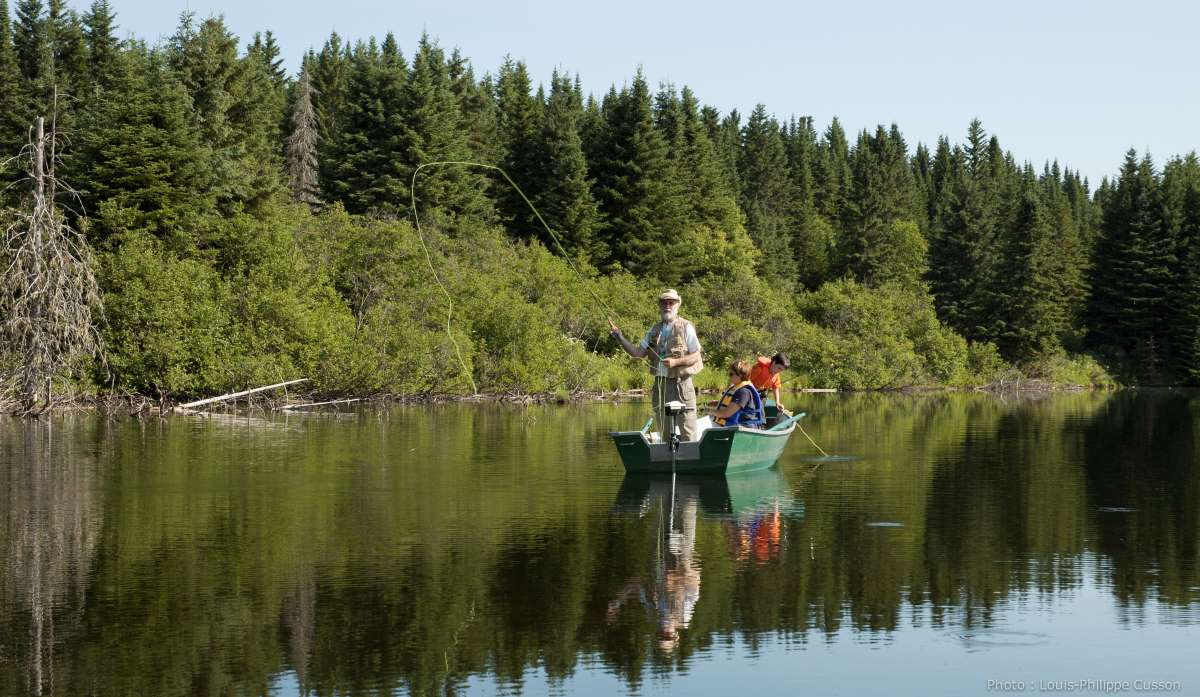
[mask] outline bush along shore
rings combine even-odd
[[[20,155],[0,168],[4,277],[0,279],[0,401],[32,414],[52,404],[119,398],[161,407],[300,378],[309,401],[361,398],[552,398],[630,392],[647,386],[646,366],[626,357],[606,331],[609,318],[636,338],[655,320],[654,297],[667,285],[683,293],[682,315],[696,323],[709,369],[698,386],[718,390],[727,362],[784,350],[792,359],[791,387],[857,389],[1031,385],[1193,384],[1200,380],[1200,163],[1193,153],[1156,163],[1130,150],[1117,174],[1095,185],[1066,166],[1021,163],[975,120],[960,143],[908,144],[895,124],[848,134],[836,119],[821,128],[808,117],[777,118],[760,104],[747,115],[705,107],[687,87],[649,86],[639,71],[623,87],[585,93],[581,77],[555,73],[541,86],[513,59],[481,75],[467,58],[424,35],[407,54],[392,35],[349,42],[336,34],[288,73],[270,31],[243,43],[216,18],[185,17],[169,38],[156,45],[116,38],[116,18],[104,0],[81,15],[33,0],[19,2],[15,19],[0,2],[0,101],[0,151]]]

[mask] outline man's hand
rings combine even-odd
[[[610,330],[613,335],[620,336],[621,332],[620,328],[609,318],[608,322],[610,326]]]
[[[680,359],[676,358],[666,358],[662,360],[663,366],[669,369],[674,367],[679,364]]]

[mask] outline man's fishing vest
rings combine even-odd
[[[693,325],[690,321],[677,316],[671,326],[671,336],[663,345],[662,337],[664,325],[662,321],[655,324],[652,335],[654,339],[649,348],[658,354],[647,353],[650,375],[658,375],[659,356],[663,358],[680,358],[687,355],[686,337],[687,329]],[[698,358],[694,364],[689,366],[680,366],[667,369],[668,378],[687,379],[699,373],[703,368],[702,359]]]

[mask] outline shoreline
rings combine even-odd
[[[604,402],[615,403],[644,400],[649,395],[649,388],[634,388],[625,390],[591,390],[568,393],[446,395],[442,394],[345,396],[334,397],[317,393],[293,393],[280,396],[253,395],[222,400],[194,408],[185,407],[186,402],[156,399],[140,395],[101,395],[81,394],[57,399],[47,408],[33,414],[22,414],[18,401],[10,398],[0,399],[0,410],[10,416],[38,418],[43,415],[96,410],[110,417],[121,415],[140,418],[148,416],[164,417],[170,414],[197,416],[250,412],[303,414],[341,412],[345,406],[385,406],[490,403],[520,406],[562,405]],[[787,394],[896,394],[983,393],[999,395],[1043,395],[1051,393],[1140,389],[1195,390],[1199,388],[1167,385],[1084,385],[1033,380],[1003,380],[983,385],[964,387],[933,385],[916,385],[877,389],[801,388],[785,389]],[[719,389],[697,389],[697,395],[720,395]]]

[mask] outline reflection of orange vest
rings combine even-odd
[[[767,519],[759,522],[754,537],[754,550],[756,559],[761,562],[767,561],[773,557],[778,550],[780,537],[780,514],[776,508]]]

